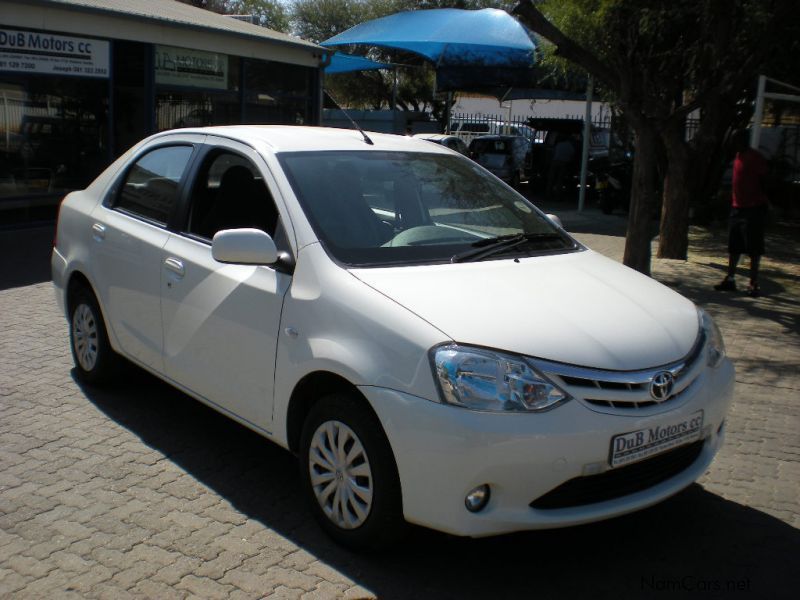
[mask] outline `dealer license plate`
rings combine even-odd
[[[700,410],[687,417],[680,419],[657,424],[651,427],[615,436],[611,439],[610,456],[610,467],[617,467],[639,461],[673,448],[699,440],[702,435],[704,412]]]

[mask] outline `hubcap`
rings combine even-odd
[[[309,452],[309,473],[314,494],[322,510],[331,521],[343,529],[354,529],[363,524],[369,515],[373,496],[373,480],[367,455],[358,437],[347,425],[338,421],[327,421],[319,426],[312,437]]]
[[[73,342],[77,359],[80,366],[86,371],[91,371],[96,365],[98,354],[98,337],[97,324],[92,310],[87,304],[80,304],[74,312],[72,322]]]

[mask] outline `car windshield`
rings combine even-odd
[[[278,157],[301,204],[322,244],[337,261],[354,266],[456,262],[473,257],[483,260],[544,253],[560,253],[579,249],[577,243],[522,197],[468,159],[456,156],[418,152],[347,151],[281,153]]]

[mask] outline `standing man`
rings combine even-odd
[[[749,136],[747,130],[740,130],[734,134],[734,145],[736,152],[733,168],[732,195],[732,208],[730,218],[729,241],[729,262],[727,275],[720,284],[713,286],[720,291],[736,291],[735,273],[741,254],[748,254],[750,258],[750,282],[747,293],[754,298],[761,294],[758,281],[760,260],[764,250],[764,230],[769,201],[764,191],[764,180],[767,174],[767,163],[764,157],[755,149],[749,147],[748,140]]]

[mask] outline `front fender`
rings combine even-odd
[[[289,402],[296,385],[309,374],[322,371],[335,374],[356,386],[379,386],[433,399],[438,397],[428,358],[429,348],[451,340],[446,335],[412,312],[354,277],[345,269],[333,263],[318,243],[300,251],[291,289],[285,298],[276,355],[275,396],[273,418],[276,441],[286,445],[286,424]],[[321,396],[327,390],[319,390]]]

